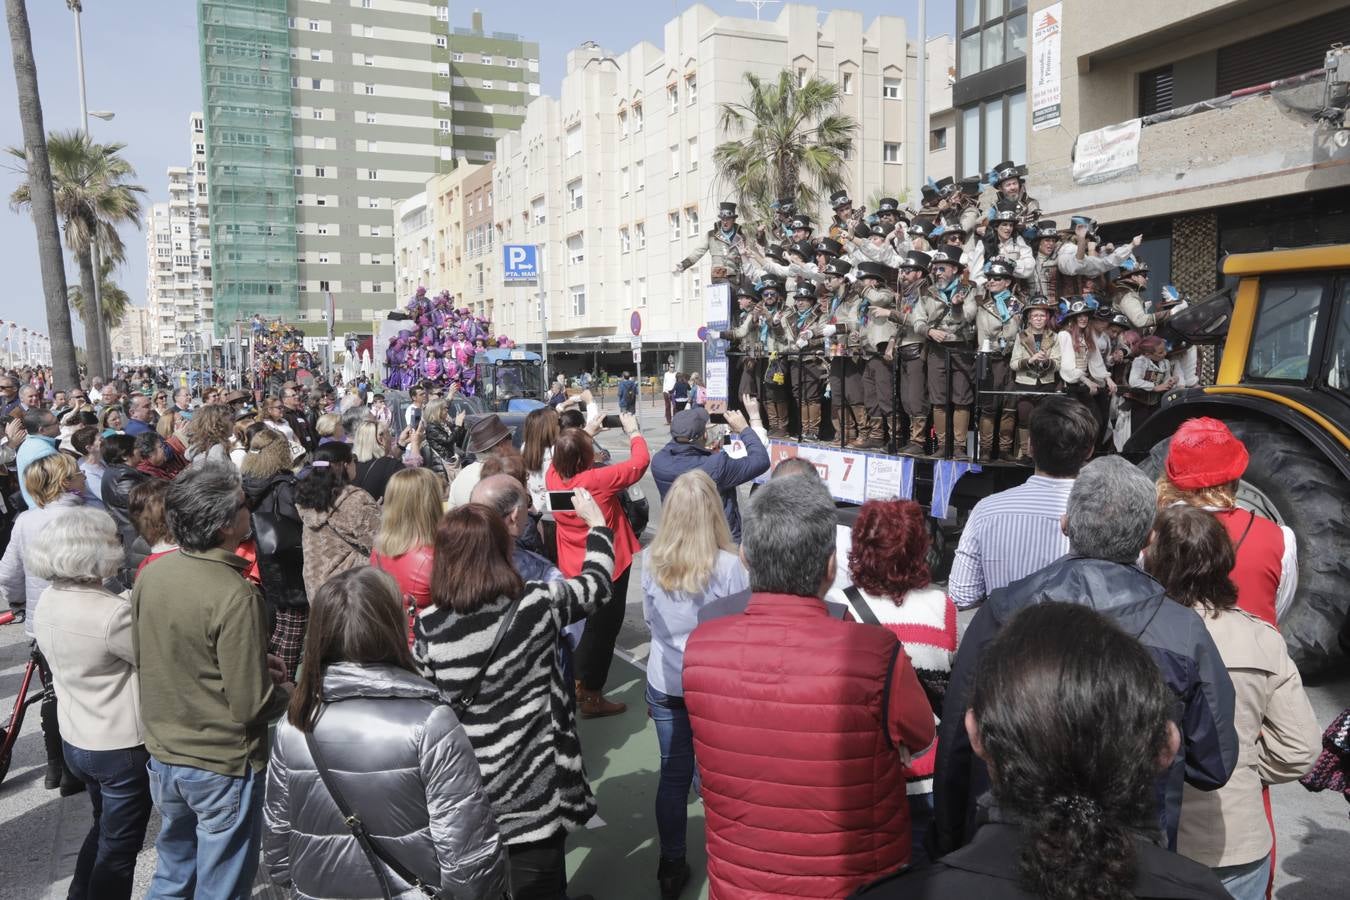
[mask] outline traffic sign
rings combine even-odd
[[[630,325],[631,333],[635,336],[641,335],[642,320],[639,312],[635,310],[632,313],[630,319]]]
[[[635,335],[630,338],[630,345],[633,350],[639,350],[642,346],[642,337]]]
[[[503,278],[504,282],[521,281],[533,281],[539,278],[537,252],[537,247],[533,245],[521,245],[507,244],[502,246],[503,254]]]
[[[638,347],[632,350],[633,356],[633,360],[635,364],[640,363],[641,359],[641,351]]]

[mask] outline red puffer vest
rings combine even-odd
[[[755,593],[744,613],[699,625],[689,639],[684,657],[683,684],[703,786],[710,900],[744,900],[786,897],[845,897],[859,886],[908,863],[911,843],[904,770],[896,744],[921,752],[933,741],[933,716],[913,669],[891,631],[831,618],[819,599]]]

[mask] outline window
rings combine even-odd
[[[698,138],[691,138],[688,142],[688,167],[690,171],[697,171],[699,159],[698,148]]]
[[[961,0],[958,58],[958,76],[964,78],[990,68],[1025,58],[1027,47],[1026,0]]]
[[[326,293],[330,291],[330,282],[327,280],[319,280],[319,290]]]
[[[673,145],[669,148],[670,152],[670,175],[672,178],[678,176],[681,167],[680,160],[680,151],[678,145]]]
[[[481,54],[481,63],[484,65],[490,66],[494,65],[494,58],[489,54]]]
[[[638,249],[645,249],[647,245],[645,227],[645,223],[639,222],[634,227],[636,240]]]
[[[328,233],[328,225],[316,225],[316,233],[321,236],[326,236]]]
[[[635,183],[635,191],[642,191],[645,186],[645,165],[643,161],[638,161],[634,163]]]
[[[494,81],[486,79],[482,81],[482,88],[486,90],[492,90],[494,87]]]
[[[621,111],[618,116],[620,135],[621,138],[626,138],[628,135],[628,116],[626,111]]]
[[[631,249],[631,238],[629,229],[625,227],[619,229],[621,252],[624,253],[628,253]]]
[[[437,35],[435,38],[435,44],[437,48],[442,49],[447,48],[448,41],[446,36],[442,35]]]
[[[442,119],[438,121],[438,129],[440,134],[445,135],[450,133],[450,121],[448,120]]]
[[[693,107],[696,103],[697,97],[697,80],[695,75],[686,76],[686,96],[688,105]]]
[[[797,84],[798,88],[804,87],[807,81],[808,75],[808,70],[804,67],[799,67],[797,70]]]
[[[900,143],[886,142],[883,145],[883,159],[885,163],[900,163]]]
[[[1173,68],[1170,64],[1159,68],[1144,72],[1139,74],[1139,116],[1144,117],[1171,110],[1173,106]]]
[[[371,289],[372,293],[379,293],[383,292],[384,287],[382,282],[372,282]]]
[[[310,61],[321,61],[321,52],[316,49],[310,49]]]
[[[321,31],[321,25],[319,21],[313,20],[308,20],[308,30],[315,32]]]
[[[318,120],[322,120],[324,116],[323,110],[316,108],[311,111],[312,118]]]
[[[453,62],[463,62],[464,57],[462,52],[452,52],[451,56]]]
[[[637,305],[641,307],[645,307],[647,302],[647,280],[644,276],[637,279],[638,284],[637,291]]]
[[[315,166],[314,171],[314,177],[319,178],[326,178],[326,167],[322,166]]]
[[[883,80],[883,97],[886,99],[892,99],[897,100],[901,99],[901,78],[897,77],[885,77]]]
[[[681,238],[681,218],[679,212],[672,212],[668,214],[668,225],[670,233],[670,239],[673,241]]]
[[[578,124],[569,127],[566,131],[565,136],[565,155],[569,158],[580,153],[582,148],[582,141],[581,126]]]
[[[378,180],[378,171],[374,169],[367,169],[367,180]]]
[[[620,191],[620,196],[625,196],[629,194],[630,190],[630,169],[626,166],[621,168]]]
[[[363,57],[364,65],[369,67],[370,66],[374,66],[375,62],[374,56],[370,54],[364,54]]]
[[[672,114],[676,112],[678,107],[678,86],[674,83],[667,85],[667,96],[669,111]]]
[[[568,197],[569,208],[573,210],[581,210],[584,206],[582,179],[576,179],[566,186]]]
[[[635,133],[643,131],[643,123],[644,119],[643,112],[643,108],[641,104],[634,104],[632,108],[633,121],[633,129]]]
[[[367,95],[375,95],[375,85],[368,83],[364,85],[364,93]]]
[[[697,209],[693,206],[684,210],[685,219],[688,233],[691,237],[697,235],[699,230],[699,217]]]
[[[320,253],[317,257],[317,262],[321,264],[325,264],[329,263],[329,255]]]
[[[570,290],[572,316],[586,316],[586,296],[584,286],[573,286]]]
[[[1026,100],[1025,89],[960,109],[960,128],[957,135],[959,168],[958,177],[981,174],[1002,159],[1026,159]]]
[[[366,124],[377,124],[377,117],[376,113],[370,112],[365,112],[365,120]]]
[[[947,128],[943,128],[933,129],[930,133],[930,138],[929,147],[930,151],[939,151],[947,148]]]
[[[509,68],[518,68],[519,64],[519,60],[516,58],[508,58],[506,61],[506,66]]]
[[[322,90],[322,79],[316,78],[311,79],[312,85],[312,90]]]
[[[567,239],[568,256],[568,265],[577,265],[583,263],[585,258],[584,247],[584,240],[582,235],[578,234],[572,236]]]
[[[1301,381],[1307,379],[1325,288],[1323,279],[1262,279],[1260,301],[1246,367],[1247,376],[1255,378]]]
[[[535,226],[539,226],[544,224],[546,220],[546,212],[545,201],[543,197],[532,200],[532,221]]]
[[[846,72],[842,74],[842,92],[846,95],[853,95],[853,74]]]

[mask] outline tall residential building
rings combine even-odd
[[[674,265],[693,250],[715,221],[718,202],[727,198],[713,165],[713,150],[729,136],[718,123],[721,105],[745,100],[747,71],[772,80],[787,68],[796,78],[822,77],[840,84],[843,110],[861,122],[846,169],[846,184],[860,204],[885,194],[904,197],[912,166],[927,148],[927,128],[913,134],[904,99],[915,91],[917,51],[908,49],[904,19],[882,16],[867,24],[858,12],[833,11],[823,17],[813,6],[787,5],[773,21],[724,16],[696,4],[665,25],[663,48],[644,42],[617,56],[589,43],[570,53],[559,99],[543,97],[529,105],[521,130],[498,140],[494,177],[496,244],[540,245],[549,336],[561,353],[610,354],[610,369],[632,364],[628,324],[633,311],[641,313],[647,365],[686,350],[692,363],[697,351],[697,329],[708,321],[704,287],[710,278],[708,258],[684,273],[672,276]],[[537,346],[541,336],[535,285],[500,286],[493,311],[497,329]]]
[[[935,181],[947,177],[955,177],[955,168],[956,114],[952,104],[953,84],[955,76],[954,46],[947,34],[928,39],[927,45],[927,64],[925,88],[928,123],[928,153],[925,173],[926,177]]]
[[[451,58],[451,95],[453,111],[452,147],[454,157],[481,164],[494,158],[496,139],[505,133],[517,130],[523,121],[526,105],[540,94],[539,73],[539,46],[515,34],[484,31],[482,12],[473,10],[470,28],[454,28],[449,35]]]
[[[156,323],[148,352],[166,359],[182,353],[189,335],[204,346],[209,346],[214,323],[213,273],[208,210],[208,184],[203,113],[193,112],[189,118],[189,165],[168,168],[168,203],[152,203],[146,221],[147,283],[146,306]]]
[[[109,336],[114,359],[116,362],[145,360],[157,355],[158,328],[155,311],[149,307],[132,305],[127,308],[121,322],[110,330]]]
[[[223,334],[230,324],[257,312],[315,324],[309,330],[320,332],[330,292],[338,321],[368,320],[396,304],[392,210],[397,202],[420,192],[428,178],[452,167],[450,32],[445,0],[198,0],[211,200],[217,327]]]
[[[1027,0],[957,0],[957,70],[952,92],[952,105],[956,108],[955,178],[987,173],[994,166],[1005,159],[1021,164],[1027,161],[1027,58],[1029,46]],[[1067,79],[1074,74],[1067,67],[1062,70]],[[1098,20],[1098,27],[1113,31]]]
[[[412,296],[419,286],[432,292],[449,291],[456,299],[456,305],[493,320],[499,288],[497,233],[495,225],[493,163],[482,165],[460,164],[452,172],[429,180],[425,191],[396,205],[394,214],[396,274],[400,303]]]

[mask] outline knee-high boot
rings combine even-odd
[[[978,450],[979,458],[985,462],[993,458],[995,425],[993,413],[982,413],[979,418],[978,425],[979,439]]]
[[[803,433],[802,439],[808,441],[817,441],[819,437],[819,432],[822,410],[822,404],[818,402],[809,402],[803,405],[803,421],[802,425]]]
[[[1005,462],[1012,461],[1016,417],[1014,411],[1006,410],[1001,413],[999,424],[998,449],[999,459]]]
[[[925,450],[928,422],[925,416],[912,416],[910,422],[909,443],[899,450],[900,454],[910,456],[922,456]]]
[[[1020,463],[1027,463],[1031,461],[1030,444],[1030,434],[1028,428],[1025,427],[1017,429],[1018,443],[1018,452],[1017,461]]]
[[[969,407],[959,407],[953,411],[953,440],[954,444],[953,459],[962,460],[969,460],[968,441],[968,435],[971,417],[971,411]]]
[[[946,458],[950,453],[951,444],[947,429],[949,416],[945,407],[934,407],[931,412],[936,437],[933,454],[936,458]]]

